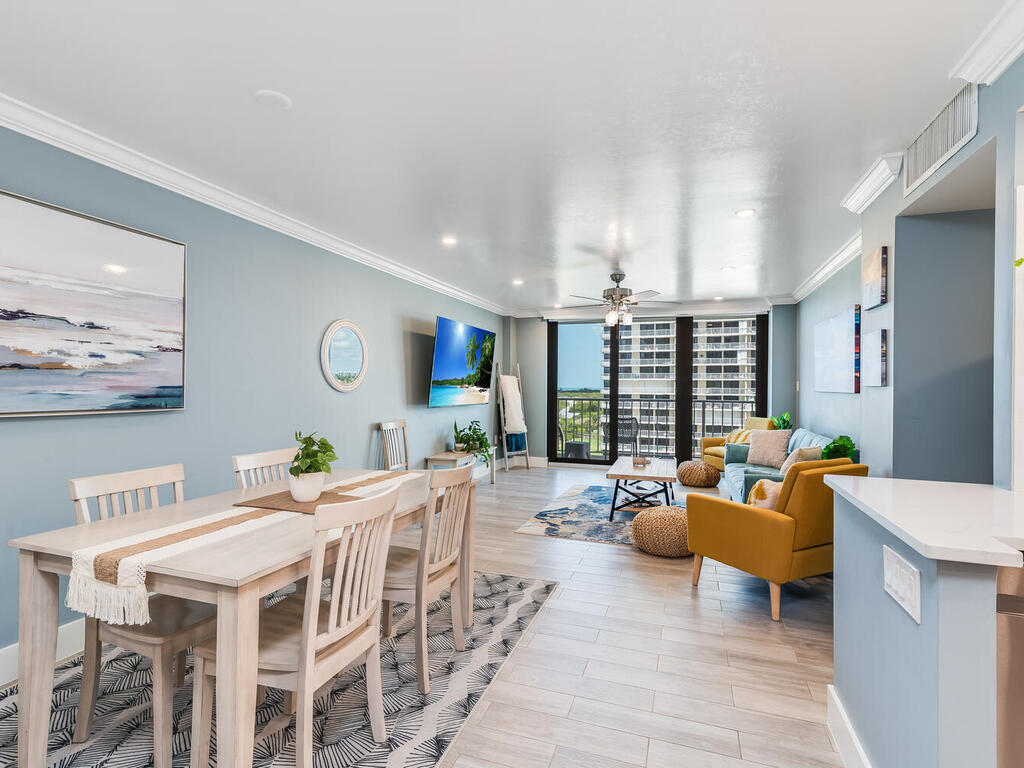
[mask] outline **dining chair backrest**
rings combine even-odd
[[[172,486],[174,503],[183,501],[184,464],[174,464],[157,467],[69,480],[70,495],[74,504],[78,523],[88,523],[94,519],[89,502],[95,498],[99,520],[159,506],[158,487],[165,485]]]
[[[397,505],[401,482],[396,482],[384,492],[364,499],[318,506],[313,520],[314,538],[310,563],[309,584],[322,584],[329,538],[337,537],[337,558],[330,573],[332,586],[326,624],[320,627],[321,599],[320,589],[307,589],[303,625],[303,654],[308,661],[316,652],[343,639],[351,633],[366,625],[379,626],[383,585],[394,515]]]
[[[381,437],[384,449],[385,469],[389,471],[400,469],[410,470],[406,420],[401,420],[380,422]]]
[[[475,460],[466,465],[452,469],[434,470],[431,475],[426,507],[427,513],[422,526],[419,568],[428,576],[444,569],[457,560],[460,552],[475,464]]]
[[[286,479],[288,475],[288,470],[297,452],[297,448],[289,447],[280,449],[250,454],[237,455],[232,457],[233,465],[238,489],[262,485]]]

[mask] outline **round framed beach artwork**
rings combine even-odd
[[[321,347],[321,364],[323,373],[327,381],[334,389],[345,392],[355,390],[364,379],[368,364],[368,352],[366,342],[361,330],[354,322],[347,320],[337,320],[330,325],[324,335]]]

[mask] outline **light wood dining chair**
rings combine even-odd
[[[89,737],[98,690],[103,642],[108,643],[147,657],[152,661],[153,754],[155,768],[170,768],[172,755],[173,689],[184,684],[186,649],[215,633],[216,607],[212,605],[164,595],[150,597],[149,608],[151,621],[144,625],[111,625],[91,617],[85,617],[85,644],[81,684],[73,742],[83,742]],[[175,503],[183,500],[184,467],[181,464],[69,480],[70,493],[79,525],[94,521],[93,506],[99,519],[105,519],[159,506],[159,486],[171,486]]]
[[[288,475],[288,470],[292,463],[297,451],[295,447],[286,448],[250,454],[237,455],[232,457],[237,486],[241,489],[262,485],[286,479]]]
[[[379,427],[385,456],[385,470],[390,471],[401,469],[410,470],[407,428],[406,420],[394,420],[380,423]]]
[[[382,493],[365,499],[318,506],[313,521],[314,532],[308,578],[315,584],[324,579],[326,566],[334,565],[325,575],[333,575],[330,601],[322,600],[316,590],[307,590],[305,597],[292,596],[264,610],[260,616],[257,683],[297,693],[296,732],[296,767],[311,768],[313,764],[313,703],[315,691],[352,664],[365,663],[368,707],[373,739],[380,744],[386,737],[383,705],[380,648],[381,595],[392,526],[400,489],[397,483]],[[211,639],[195,647],[191,767],[208,766],[212,723],[212,707],[217,658],[216,639]],[[335,531],[337,543],[328,540],[330,531]]]
[[[426,610],[429,603],[435,600],[444,589],[450,587],[451,597],[451,612],[455,648],[460,651],[465,650],[462,593],[459,577],[464,529],[466,523],[475,461],[462,467],[433,471],[431,475],[419,549],[396,546],[390,548],[384,584],[383,631],[389,638],[393,633],[392,613],[394,601],[413,604],[416,624],[416,658],[419,689],[422,694],[430,692]]]

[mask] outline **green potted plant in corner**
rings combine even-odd
[[[309,502],[318,499],[322,491],[326,474],[331,472],[331,462],[337,459],[334,448],[326,438],[315,439],[315,432],[305,436],[297,430],[295,437],[299,447],[289,471],[289,488],[292,498],[297,502]]]
[[[822,454],[823,459],[849,458],[853,459],[856,451],[856,446],[850,437],[845,435],[840,435],[823,449]]]
[[[454,438],[457,451],[468,451],[481,460],[485,466],[489,466],[490,460],[490,444],[486,433],[477,420],[473,420],[466,428],[460,429],[455,421],[454,426]]]
[[[771,421],[775,430],[791,429],[792,425],[790,412],[786,411],[780,416],[775,416],[771,417]]]

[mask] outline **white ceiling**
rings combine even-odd
[[[812,0],[716,2],[567,0],[390,2],[139,2],[135,0],[9,0],[0,5],[0,92],[514,312],[572,303],[569,294],[600,295],[617,252],[633,290],[654,288],[675,302],[787,295],[858,230],[857,217],[840,207],[839,200],[877,155],[904,148],[960,86],[946,75],[1004,1],[869,0],[842,4]],[[252,95],[263,88],[285,92],[294,104],[289,111],[265,105]],[[446,232],[459,236],[454,250],[440,246]],[[741,207],[758,210],[750,219],[733,216]]]

